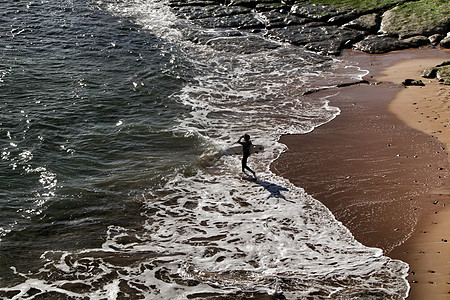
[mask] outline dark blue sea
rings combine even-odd
[[[196,44],[186,37],[192,32],[206,30],[212,41],[224,42],[223,30],[200,28],[174,15],[164,0],[42,0],[40,1],[0,1],[0,298],[13,299],[218,299],[245,299],[267,295],[279,299],[402,299],[409,289],[406,279],[408,264],[385,257],[382,250],[361,245],[326,207],[287,180],[271,173],[269,166],[287,147],[277,142],[282,134],[306,133],[336,117],[340,108],[327,105],[330,99],[301,96],[306,91],[360,78],[367,72],[338,60],[275,41],[264,41],[277,46],[238,52],[234,47],[216,49],[208,43]],[[264,145],[265,151],[250,157],[249,164],[257,173],[257,181],[242,176],[239,156],[227,155],[226,151],[243,133],[250,133],[254,144]],[[240,38],[243,46],[265,37],[247,31]]]

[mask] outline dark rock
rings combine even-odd
[[[254,35],[245,36],[226,38],[215,38],[210,40],[206,44],[211,46],[213,49],[241,54],[246,54],[255,53],[259,51],[278,48],[280,45],[258,36]]]
[[[265,12],[259,12],[256,16],[257,19],[269,29],[272,28],[278,28],[290,26],[294,25],[298,25],[305,24],[311,22],[311,19],[306,19],[291,15],[286,12],[272,11],[267,11]]]
[[[289,14],[289,15],[286,19],[286,24],[289,26],[301,25],[308,24],[308,23],[311,24],[315,22],[314,20],[308,18],[304,18],[297,16]]]
[[[196,43],[204,44],[208,43],[211,39],[227,37],[236,37],[244,35],[241,31],[233,29],[218,29],[214,31],[209,31],[189,29],[185,31],[186,38]]]
[[[307,49],[326,54],[339,54],[341,49],[346,48],[350,48],[353,43],[358,40],[364,38],[364,34],[358,31],[340,28],[333,26],[327,26],[311,27],[311,23],[306,25],[292,26],[288,28],[282,28],[270,30],[268,33],[269,36],[277,38],[295,45],[304,45]]]
[[[308,26],[304,25],[295,26],[291,26],[288,28],[279,28],[273,29],[268,31],[267,35],[272,38],[275,38],[289,43],[297,46],[306,45],[310,40],[309,38],[315,35],[317,36],[322,31],[315,27],[310,27],[310,23]]]
[[[215,5],[213,6],[206,7],[200,6],[178,6],[173,8],[173,10],[177,15],[186,19],[192,19],[205,18],[210,17],[213,11],[217,8],[219,8],[220,7]]]
[[[117,238],[116,242],[119,244],[125,245],[135,243],[142,242],[141,240],[133,236],[121,236]]]
[[[290,10],[290,6],[286,5],[285,3],[275,2],[271,2],[267,3],[263,2],[256,5],[255,9],[258,11],[281,11],[285,12],[284,11],[288,12]]]
[[[232,15],[220,17],[211,17],[207,18],[197,19],[192,22],[203,27],[210,28],[233,28],[244,29],[261,28],[261,29],[265,27],[263,23],[259,20],[253,15],[249,13],[247,14]]]
[[[366,31],[372,33],[376,33],[378,30],[380,26],[381,19],[378,13],[374,13],[372,14],[364,15],[357,18],[343,25],[344,28],[348,28],[358,30]]]
[[[18,294],[22,293],[21,292],[20,290],[11,290],[7,291],[0,291],[0,297],[1,297],[5,299],[11,299]]]
[[[322,21],[326,21],[332,17],[334,17],[343,14],[349,10],[340,9],[335,7],[325,5],[321,5],[311,4],[306,5],[303,3],[299,3],[291,6],[291,13],[294,15],[317,20]]]
[[[363,40],[359,42],[354,45],[354,49],[360,50],[372,54],[377,54],[386,53],[391,51],[405,49],[410,47],[410,44],[404,41],[388,37],[378,36],[372,35],[367,37]]]
[[[450,66],[450,61],[446,61],[436,66],[437,68],[445,66]]]
[[[92,288],[91,286],[84,283],[78,282],[67,282],[61,285],[61,287],[62,289],[77,293],[82,293],[87,292]]]
[[[420,80],[408,79],[406,79],[401,83],[405,86],[425,86],[425,84]]]
[[[277,11],[265,11],[267,12],[262,12],[258,13],[257,18],[266,28],[283,27],[287,26],[287,19],[286,21],[288,14],[286,13],[281,13]]]
[[[442,40],[444,36],[441,34],[436,34],[432,35],[428,38],[431,44],[434,45],[438,45],[441,40]]]
[[[188,0],[169,0],[169,5],[172,7],[191,6],[204,6],[219,5],[221,4],[220,1],[216,1],[212,0],[210,1],[204,0],[206,1],[198,0],[200,1]]]
[[[211,5],[206,7],[202,6],[183,6],[174,8],[174,11],[180,16],[187,19],[194,20],[199,19],[203,19],[217,17],[223,17],[239,15],[248,14],[251,12],[251,9],[244,7],[232,7],[217,5]]]
[[[427,78],[436,78],[437,73],[438,69],[439,68],[433,67],[432,68],[428,68],[424,69],[422,73],[422,77]]]
[[[358,18],[362,13],[358,11],[350,11],[332,17],[327,20],[327,23],[335,25],[342,25]]]
[[[424,5],[424,0],[399,0],[396,6],[392,4],[360,5],[368,8],[356,10],[351,5],[346,8],[335,7],[330,5],[314,4],[304,0],[169,0],[169,4],[177,15],[190,21],[201,28],[215,28],[213,32],[205,30],[183,27],[184,31],[188,33],[188,39],[197,42],[210,45],[215,48],[243,53],[248,53],[242,42],[248,34],[244,31],[250,30],[254,33],[265,31],[266,36],[296,45],[323,54],[339,54],[342,49],[351,47],[370,53],[384,53],[396,50],[420,47],[430,43],[439,44],[445,48],[450,48],[450,37],[442,39],[450,27],[450,10],[447,4],[439,1]],[[256,38],[256,45],[260,45],[264,49],[272,48],[274,44],[268,43]],[[384,32],[386,36],[374,36],[378,31]],[[238,37],[226,42],[224,37]],[[257,49],[250,44],[249,48]],[[417,7],[422,9],[419,14]],[[235,41],[237,45],[232,46]]]
[[[448,35],[448,36],[441,40],[440,45],[440,46],[444,48],[448,48],[449,50],[450,46],[450,35]]]
[[[223,1],[226,5],[235,6],[242,6],[251,8],[255,8],[258,5],[262,3],[272,3],[276,1],[270,0],[232,0],[230,1]]]
[[[318,27],[321,31],[319,34],[311,38],[311,42],[307,43],[306,46],[308,49],[326,54],[331,54],[338,55],[341,49],[350,48],[355,42],[360,40],[364,38],[364,34],[362,32],[358,31],[340,28],[329,26]]]
[[[402,40],[403,42],[408,44],[408,47],[415,48],[417,48],[428,44],[429,43],[429,39],[427,37],[423,36],[415,36],[413,37],[412,37]]]

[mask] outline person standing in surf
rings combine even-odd
[[[252,145],[252,143],[250,140],[250,136],[247,134],[245,134],[241,136],[237,142],[243,146],[242,168],[242,170],[245,174],[246,172],[244,171],[249,170],[252,174],[253,172],[253,175],[256,179],[256,175],[255,173],[252,169],[247,166],[247,162],[248,158],[250,155],[250,149]],[[244,141],[241,140],[244,139]]]

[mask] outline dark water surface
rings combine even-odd
[[[142,32],[139,26],[93,9],[85,2],[51,1],[28,5],[24,2],[2,3],[1,54],[1,70],[0,91],[2,99],[0,132],[2,157],[1,164],[1,212],[0,225],[2,274],[7,274],[11,260],[20,263],[24,255],[35,257],[48,249],[75,249],[97,245],[105,238],[105,228],[110,224],[120,225],[133,224],[140,219],[138,195],[144,193],[146,189],[159,184],[176,169],[191,163],[189,157],[197,155],[196,139],[173,135],[170,129],[185,110],[169,96],[181,88],[184,82],[169,56],[170,52],[160,40],[149,32]]]

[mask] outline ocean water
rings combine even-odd
[[[173,14],[164,0],[43,0],[1,2],[0,7],[0,152],[0,297],[18,299],[163,299],[261,298],[266,295],[281,299],[403,299],[408,293],[407,264],[385,257],[381,250],[364,246],[319,202],[285,179],[271,173],[268,166],[287,148],[277,141],[282,134],[306,133],[336,117],[340,108],[328,106],[328,98],[301,95],[306,91],[357,80],[367,73],[356,66],[347,66],[338,60],[264,38],[261,34],[244,32],[238,37],[223,30],[199,28]],[[249,133],[254,143],[264,145],[265,151],[250,157],[249,164],[258,174],[258,181],[250,180],[240,172],[240,158],[224,153],[244,133]],[[188,38],[195,31],[211,37],[207,43],[194,43]],[[261,39],[269,46],[243,52]]]

